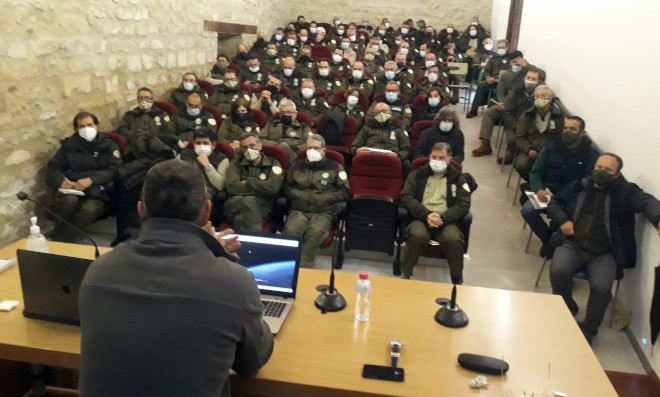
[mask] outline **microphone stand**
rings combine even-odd
[[[437,298],[435,302],[442,306],[435,315],[435,320],[441,325],[452,328],[460,328],[466,326],[469,320],[466,314],[456,303],[456,298],[457,288],[456,284],[453,284],[451,299],[450,301],[445,298]]]
[[[343,310],[347,305],[345,299],[334,286],[334,281],[335,277],[334,272],[334,267],[331,262],[331,266],[330,285],[320,285],[315,288],[322,293],[315,299],[315,306],[323,312],[331,312]]]
[[[95,258],[98,258],[100,255],[97,244],[94,241],[89,235],[53,211],[40,203],[30,198],[27,193],[23,192],[19,192],[16,196],[21,202],[26,200],[30,201],[34,203],[38,206],[54,216],[76,230],[88,239],[93,245],[95,249]]]

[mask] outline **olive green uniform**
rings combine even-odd
[[[402,126],[389,120],[383,124],[374,121],[373,123],[363,126],[353,142],[351,149],[351,154],[355,156],[358,149],[362,147],[374,148],[378,149],[389,150],[397,154],[400,159],[404,160],[409,157],[411,148],[408,136]]]
[[[286,126],[280,121],[270,122],[263,131],[262,142],[264,144],[277,146],[282,148],[287,152],[291,165],[295,162],[298,151],[305,148],[308,137],[313,134],[310,128],[304,123],[294,120],[290,125]]]
[[[244,133],[255,133],[259,136],[261,131],[259,126],[253,121],[248,119],[247,121],[240,122],[230,117],[224,120],[219,129],[218,134],[218,140],[227,143],[238,141],[240,136]]]
[[[137,137],[146,134],[157,135],[172,135],[174,132],[174,125],[166,112],[154,106],[150,110],[146,111],[136,108],[125,113],[116,132],[126,138],[129,144]]]
[[[177,111],[174,116],[175,133],[178,139],[185,142],[193,140],[194,131],[202,127],[208,127],[215,133],[217,133],[217,123],[213,115],[209,111],[202,110],[198,116],[190,116],[185,109]]]
[[[206,91],[202,89],[198,86],[194,86],[190,92],[186,90],[181,86],[173,90],[169,99],[169,102],[175,105],[178,110],[185,109],[188,96],[194,93],[198,94],[201,98],[203,104],[206,104],[208,99],[208,95]]]
[[[350,65],[346,62],[343,61],[339,63],[336,63],[330,60],[329,65],[331,70],[341,75],[342,76],[347,75],[345,74],[350,73],[351,69]]]
[[[407,96],[410,99],[412,99],[413,90],[411,82],[409,80],[403,79],[397,74],[391,82],[394,82],[398,85],[400,93]],[[386,90],[386,86],[389,81],[385,78],[384,74],[377,77],[376,78],[374,90],[375,93],[384,93]]]
[[[273,73],[276,73],[280,71],[282,67],[283,59],[285,59],[277,55],[273,56],[274,57],[267,56],[261,61],[261,65],[269,68],[273,70]],[[250,73],[249,71],[248,69],[248,73]],[[261,83],[264,84],[266,83]]]
[[[297,109],[297,112],[301,112],[310,116],[314,122],[314,123],[318,125],[320,117],[330,111],[330,106],[321,93],[315,92],[310,99],[304,99],[299,89],[294,94],[292,99],[296,105]]]
[[[365,74],[376,75],[383,72],[385,70],[382,66],[383,62],[376,61],[380,58],[377,57],[374,61],[367,61],[363,60],[362,63],[363,61],[364,70]]]
[[[435,83],[429,82],[428,78],[420,82],[414,84],[413,91],[413,96],[421,95],[425,94],[429,89],[433,88],[437,88],[440,90],[442,97],[450,97],[451,93],[447,85],[447,79],[443,80],[440,76]]]
[[[371,98],[373,94],[375,85],[373,80],[369,78],[365,75],[362,80],[356,80],[353,76],[344,79],[340,87],[340,90],[345,90],[349,88],[347,87],[352,87],[357,88],[360,92],[365,94],[369,98]]]
[[[342,103],[335,108],[335,111],[339,111],[343,113],[348,116],[352,117],[356,119],[358,123],[358,127],[360,127],[364,124],[365,114],[364,110],[359,104],[354,106],[353,109],[348,109],[347,105],[346,103]]]
[[[314,71],[318,69],[318,62],[312,58],[306,57],[301,56],[296,62],[296,70],[300,71],[305,77],[311,78]]]
[[[341,165],[324,157],[323,159],[317,162],[310,163],[307,159],[299,160],[289,171],[284,191],[291,202],[291,210],[288,215],[284,229],[284,233],[303,237],[304,241],[302,250],[301,267],[313,267],[315,258],[320,245],[325,239],[339,211],[337,204],[344,202],[348,199],[350,190],[346,173]]]
[[[237,85],[235,88],[231,89],[225,86],[225,84],[222,84],[214,86],[214,92],[208,101],[209,105],[217,107],[223,114],[229,114],[231,110],[231,104],[240,98],[250,101],[250,96],[247,92],[243,90]]]
[[[341,81],[337,79],[331,74],[325,77],[324,77],[319,74],[313,75],[313,79],[316,88],[322,89],[326,91],[330,96],[334,95],[339,89],[340,91]]]
[[[277,73],[277,77],[281,80],[281,86],[286,87],[290,89],[290,91],[296,90],[300,88],[302,84],[302,79],[307,77],[297,69],[294,70],[291,76],[284,75],[283,70]]]
[[[289,56],[295,58],[299,55],[300,51],[300,48],[298,44],[291,46],[287,44],[280,48],[280,52]]]
[[[401,99],[397,99],[395,102],[391,103],[384,99],[379,101],[374,102],[367,112],[367,119],[371,119],[375,117],[375,106],[379,103],[385,103],[389,105],[393,121],[394,120],[399,120],[403,122],[406,129],[410,127],[412,123],[412,111],[409,104],[404,103]]]
[[[226,188],[229,198],[224,205],[225,215],[234,228],[239,231],[262,232],[262,223],[266,221],[270,215],[272,206],[281,188],[283,181],[283,170],[278,161],[270,158],[261,153],[261,162],[257,165],[239,157],[234,158],[227,169],[226,178]]]
[[[239,81],[242,83],[249,83],[256,82],[261,85],[265,85],[268,81],[270,77],[270,75],[267,71],[260,68],[257,72],[254,73],[248,70],[242,70],[239,76]]]

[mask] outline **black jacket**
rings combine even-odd
[[[439,142],[446,142],[451,146],[453,153],[452,158],[457,162],[462,163],[464,159],[464,136],[461,130],[457,128],[453,128],[448,132],[443,132],[437,127],[432,127],[423,131],[420,136],[418,143],[413,154],[413,159],[424,157],[428,157],[434,145]]]

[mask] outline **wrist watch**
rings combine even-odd
[[[204,165],[204,170],[207,171],[208,171],[208,170],[213,168],[213,167],[210,163],[208,164],[205,166]]]

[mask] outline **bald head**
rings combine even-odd
[[[291,57],[286,57],[283,62],[283,67],[288,68],[294,69],[295,67],[295,60]]]

